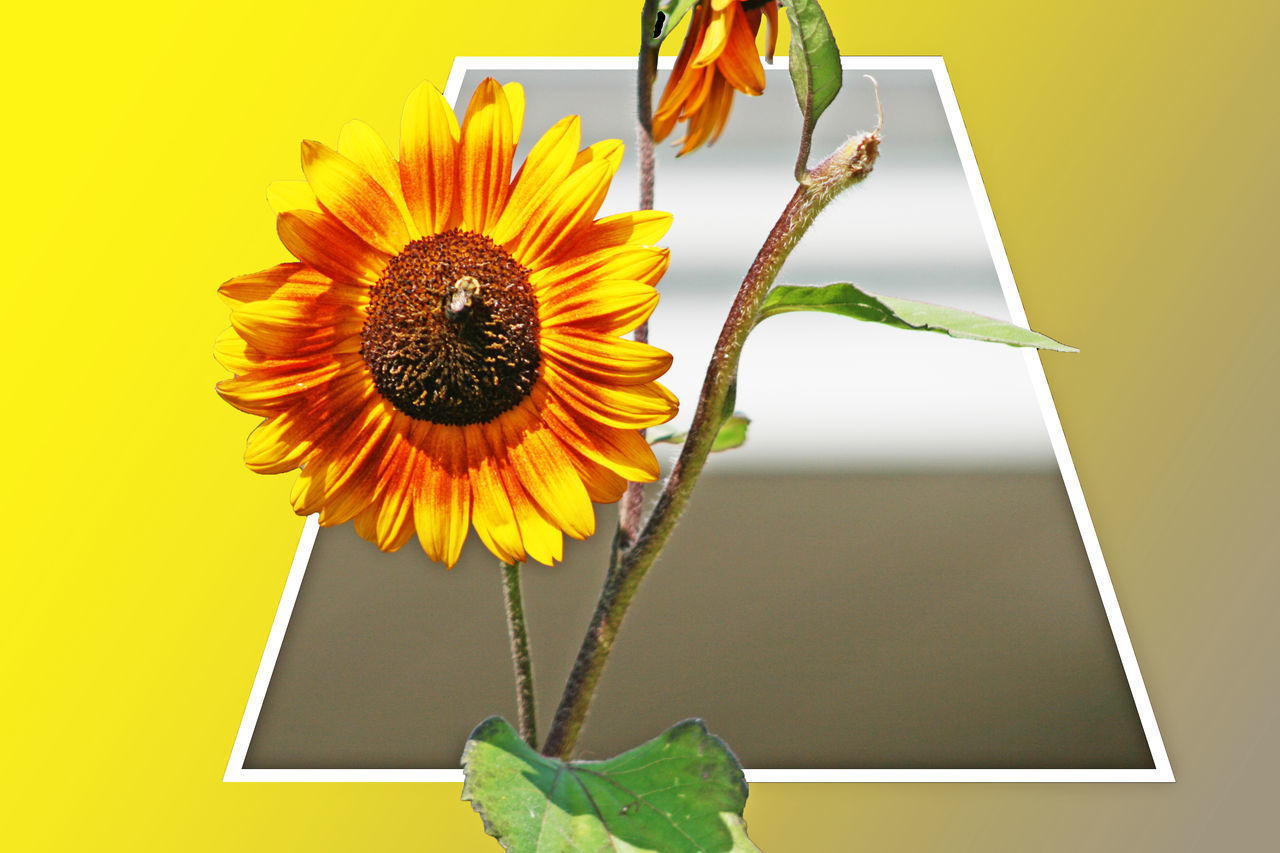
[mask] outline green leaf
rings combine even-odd
[[[732,449],[742,445],[746,439],[747,428],[751,419],[740,412],[736,412],[723,422],[712,444],[711,452],[717,452]],[[650,445],[663,443],[682,444],[687,438],[687,431],[663,433],[649,438]]]
[[[685,720],[648,742],[607,761],[565,762],[537,754],[501,717],[491,717],[478,726],[466,744],[462,758],[466,779],[462,795],[483,818],[485,829],[511,853],[578,853],[582,851],[622,851],[642,853],[761,853],[746,835],[742,815],[748,790],[739,762],[722,741],[708,733],[702,720]]]
[[[750,419],[741,413],[735,413],[722,424],[711,447],[711,452],[718,452],[735,448],[740,446],[745,442]]]
[[[656,18],[654,26],[649,35],[650,45],[655,46],[660,45],[695,4],[698,0],[660,0],[656,9]]]
[[[816,0],[786,0],[786,11],[790,24],[791,35],[789,69],[803,121],[800,157],[796,167],[797,179],[802,180],[807,168],[808,155],[813,131],[820,116],[834,100],[842,85],[842,70],[838,46],[824,13]]]
[[[777,286],[767,296],[757,322],[774,315],[794,311],[821,311],[905,329],[939,332],[953,337],[1074,353],[1078,350],[1035,332],[1004,321],[945,306],[872,294],[845,282],[819,287],[795,286]]]

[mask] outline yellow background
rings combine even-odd
[[[213,290],[225,278],[283,260],[263,191],[272,179],[299,177],[298,139],[334,141],[343,122],[360,116],[394,139],[403,98],[424,77],[443,86],[454,55],[631,54],[639,2],[226,2],[215,4],[73,4],[8,11],[0,54],[4,84],[4,470],[5,580],[0,615],[5,751],[0,841],[8,849],[497,850],[453,784],[225,784],[220,781],[302,523],[286,507],[291,478],[250,475],[239,459],[252,420],[216,399],[212,342],[228,319]],[[766,851],[920,850],[1241,849],[1273,820],[1277,693],[1276,451],[1277,275],[1277,16],[1275,3],[826,2],[843,53],[944,55],[1032,325],[1082,351],[1043,359],[1178,780],[1175,785],[754,785],[747,815],[752,835]]]

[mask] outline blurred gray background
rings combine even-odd
[[[754,334],[743,355],[737,406],[753,418],[747,446],[713,458],[670,545],[641,588],[600,687],[580,748],[581,757],[604,758],[637,744],[684,717],[702,716],[750,768],[1144,768],[1153,764],[1020,352],[1009,348],[899,331],[823,315],[795,314],[771,319]],[[415,544],[383,556],[345,525],[318,537],[247,757],[250,768],[453,768],[473,725],[495,712],[515,720],[514,698],[497,563],[473,537],[452,573],[427,561]],[[874,292],[941,302],[1004,318],[1008,314],[931,73],[874,70],[887,116],[881,158],[872,177],[831,206],[785,266],[779,283],[854,282]],[[791,174],[800,119],[785,71],[770,71],[764,97],[735,99],[734,115],[721,142],[679,160],[664,146],[659,155],[657,206],[677,215],[667,243],[674,254],[650,337],[677,357],[665,381],[686,404],[676,425],[690,418],[707,359],[743,272],[795,186]],[[524,575],[542,731],[546,729],[603,579],[614,508],[600,507],[598,535],[586,543],[568,541],[563,565],[526,567]],[[636,208],[633,71],[497,71],[525,85],[528,105],[520,158],[561,115],[582,113],[585,143],[616,136],[629,145],[603,214]],[[815,134],[814,160],[875,120],[874,96],[861,71],[845,71],[845,88]],[[464,105],[484,73],[468,72],[458,101]]]

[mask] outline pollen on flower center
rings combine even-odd
[[[379,393],[403,413],[419,419],[450,425],[485,423],[520,404],[539,379],[540,359],[538,309],[526,269],[487,237],[468,231],[453,230],[412,242],[390,260],[372,291],[367,317],[361,332],[361,353]]]

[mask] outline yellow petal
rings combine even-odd
[[[649,318],[658,302],[658,293],[652,286],[631,280],[612,280],[568,288],[540,297],[542,304],[540,309],[542,328],[547,329],[555,327],[570,327],[608,335],[620,335],[629,332]]]
[[[532,408],[527,397],[522,405],[492,422],[506,447],[509,463],[526,492],[559,529],[578,539],[584,539],[595,531],[595,518],[590,499],[558,439]]]
[[[307,181],[275,181],[268,186],[267,193],[268,202],[277,214],[292,210],[307,210],[319,213],[321,209],[313,191]]]
[[[429,83],[423,82],[407,100],[403,115],[400,166],[401,181],[406,203],[421,234],[427,236],[447,231],[460,209],[457,204],[457,151],[461,134],[455,115],[438,91]]]
[[[600,423],[622,429],[641,429],[658,425],[671,419],[678,412],[678,402],[674,395],[659,383],[653,382],[631,386],[615,386],[591,381],[581,376],[573,375],[559,369],[553,364],[547,364],[546,371],[548,384],[558,397],[575,410],[594,419]]]
[[[669,369],[673,359],[671,354],[650,345],[615,337],[574,330],[559,330],[543,334],[541,345],[544,354],[554,359],[567,370],[596,382],[617,385],[634,385],[652,381],[660,377]]]
[[[507,196],[515,147],[512,114],[502,87],[492,78],[487,78],[477,87],[463,121],[459,163],[459,177],[463,222],[474,230],[487,234],[502,212]]]
[[[389,255],[397,254],[411,239],[398,208],[385,189],[361,167],[347,157],[315,141],[307,140],[302,143],[302,161],[304,173],[321,204],[363,241]]]
[[[469,479],[472,490],[472,513],[475,529],[482,542],[501,560],[509,564],[524,561],[526,554],[521,542],[520,533],[510,501],[498,470],[498,465],[505,464],[505,459],[497,458],[489,447],[483,428],[478,425],[469,425],[464,431]]]
[[[530,218],[526,227],[533,238],[512,255],[527,268],[536,269],[551,262],[560,247],[573,244],[579,237],[579,229],[591,223],[603,202],[621,158],[619,150],[617,157],[603,157],[592,160],[566,177],[537,212]]]
[[[720,55],[728,42],[735,18],[740,16],[740,9],[735,3],[720,10],[713,10],[709,17],[700,43],[691,60],[692,67],[696,68],[705,66],[715,61]]]
[[[515,255],[519,252],[519,246],[528,244],[534,237],[527,225],[531,216],[550,196],[571,170],[580,145],[580,119],[576,116],[567,116],[549,129],[530,152],[512,185],[510,197],[490,236],[497,243],[504,246]]]
[[[450,569],[457,562],[468,532],[471,514],[471,488],[467,473],[467,461],[463,427],[433,424],[420,449],[427,465],[422,486],[414,506],[415,525],[423,549],[431,559],[442,562]]]
[[[525,110],[525,94],[521,84],[513,81],[501,86],[506,97],[512,116],[513,140],[513,147],[518,146],[521,137],[523,121]]]
[[[412,238],[419,238],[421,234],[408,209],[403,193],[399,165],[381,137],[366,123],[356,120],[346,124],[340,134],[338,150],[366,171],[384,190],[391,199],[400,213],[406,232]]]
[[[635,482],[652,482],[658,478],[659,468],[651,448],[635,429],[621,429],[608,426],[564,403],[557,394],[549,393],[538,403],[539,410],[566,447],[571,447],[588,459],[602,465],[620,476]]]
[[[631,246],[654,245],[666,234],[672,223],[672,214],[660,211],[649,210],[617,214],[599,219],[584,228],[581,235],[572,247],[574,255],[587,255],[603,249],[630,245]]]
[[[300,210],[279,214],[277,229],[282,243],[295,257],[338,282],[375,284],[388,260],[386,255],[372,248],[331,216]]]

